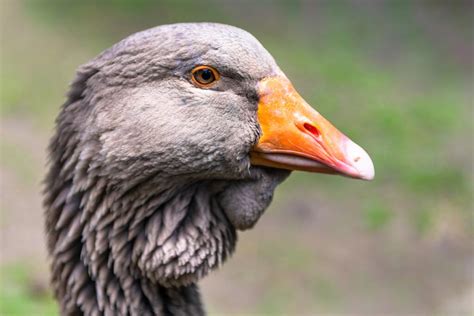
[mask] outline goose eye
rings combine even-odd
[[[214,83],[220,79],[220,76],[218,72],[213,68],[209,66],[198,66],[192,70],[192,79],[193,83],[199,87],[209,87]]]

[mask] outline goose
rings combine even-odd
[[[242,29],[217,23],[184,23],[159,26],[131,35],[79,67],[56,121],[55,131],[48,148],[49,161],[44,190],[45,222],[48,252],[51,259],[51,284],[62,315],[205,315],[197,283],[212,270],[222,265],[235,249],[238,231],[252,228],[271,202],[275,188],[294,170],[340,175],[370,181],[374,176],[374,168],[369,155],[305,102],[259,41]]]

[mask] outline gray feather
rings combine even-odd
[[[223,263],[234,251],[237,238],[236,230],[253,227],[271,200],[274,188],[287,176],[288,172],[250,166],[249,151],[261,135],[256,116],[257,107],[256,84],[260,79],[281,72],[272,57],[253,36],[237,28],[218,24],[197,23],[161,26],[132,35],[79,68],[56,122],[56,131],[49,146],[50,164],[45,183],[46,232],[51,260],[52,284],[63,315],[204,315],[196,282]],[[201,64],[211,65],[223,72],[222,80],[214,90],[198,89],[189,80],[190,69]]]

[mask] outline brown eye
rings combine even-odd
[[[220,79],[220,75],[219,74],[215,69],[209,66],[198,66],[192,70],[192,79],[193,83],[199,87],[209,87],[214,83]]]

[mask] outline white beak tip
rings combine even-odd
[[[375,175],[375,171],[373,163],[370,157],[366,151],[358,145],[353,142],[349,140],[346,146],[346,152],[347,158],[351,165],[356,169],[358,174],[356,177],[365,180],[372,180]]]

